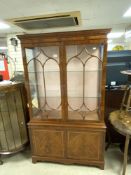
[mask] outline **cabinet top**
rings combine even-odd
[[[78,31],[62,32],[48,33],[32,34],[18,35],[18,37],[21,41],[22,46],[23,45],[28,44],[32,44],[34,46],[33,44],[45,43],[49,42],[48,43],[54,42],[53,43],[57,42],[61,42],[82,41],[89,41],[93,40],[94,42],[92,43],[105,43],[107,40],[107,35],[110,31],[112,29],[97,29],[93,30],[88,30]]]

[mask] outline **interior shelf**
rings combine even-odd
[[[96,110],[94,111],[78,111],[80,112],[76,111],[69,111],[68,114],[69,118],[68,116],[68,120],[80,120],[84,122],[85,120],[88,121],[88,120],[93,121],[99,121],[99,116],[97,111]],[[35,113],[34,118],[39,119],[45,120],[52,119],[61,119],[62,121],[62,115],[60,111],[58,110],[51,110],[43,111],[39,110],[35,112],[36,114]],[[86,116],[84,117],[81,116],[81,113],[85,113]]]
[[[99,95],[97,96],[85,96],[84,99],[87,98],[100,98],[102,96]],[[79,96],[68,96],[68,99],[73,98],[79,98],[83,99],[83,97]],[[60,98],[60,96],[46,96],[46,98]],[[44,101],[45,97],[39,97],[39,99],[43,99]]]
[[[47,73],[56,73],[54,72],[59,73],[61,71],[56,71],[50,70],[52,71],[42,71],[44,72],[40,71],[42,72],[36,71],[37,72],[33,71],[29,71],[28,73],[30,74],[31,73],[36,73],[34,74],[38,73],[42,73],[40,74]],[[78,72],[82,72],[83,73],[83,70],[67,70],[67,74],[69,72],[76,72],[74,73]],[[98,72],[103,70],[98,69],[100,70],[85,70],[84,72]]]
[[[89,121],[87,120],[94,121],[99,121],[99,117],[97,111],[96,110],[94,111],[90,111],[92,112],[86,111],[79,111],[81,112],[73,111],[69,111],[68,114],[69,118],[68,116],[69,120],[79,120],[86,121],[84,120]],[[83,118],[81,113],[85,113],[85,118],[84,116]]]

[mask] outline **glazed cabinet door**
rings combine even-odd
[[[101,90],[100,92],[101,86],[102,71],[103,53],[103,47],[100,45],[88,45],[84,44],[86,45],[67,45],[66,48],[66,52],[67,74],[67,93],[68,101],[67,99],[68,113],[68,120],[74,120],[72,121],[79,120],[86,120],[99,121],[100,108],[101,96]]]
[[[26,54],[27,68],[29,85],[30,93],[30,106],[32,109],[32,116],[38,119],[61,119],[61,96],[60,75],[60,65],[59,46],[46,46],[48,47],[31,48],[26,49]]]

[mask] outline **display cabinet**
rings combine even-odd
[[[30,138],[32,150],[32,160],[35,164],[36,161],[48,161],[65,163],[70,164],[74,163],[79,164],[95,165],[103,169],[104,167],[104,151],[105,135],[104,112],[105,66],[106,62],[107,42],[107,37],[108,29],[102,30],[95,30],[57,33],[24,35],[18,36],[21,41],[22,47],[23,59],[25,72],[26,86],[28,93],[28,100],[30,112],[30,121],[28,125],[30,134]]]

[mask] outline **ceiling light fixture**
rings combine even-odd
[[[121,32],[116,32],[112,33],[110,33],[106,36],[110,39],[111,38],[119,38],[125,33]]]
[[[123,17],[131,17],[131,7],[124,13]]]
[[[7,47],[5,46],[0,46],[0,50],[7,50]]]
[[[0,22],[0,30],[5,29],[7,29],[11,27],[9,25],[2,22]]]

